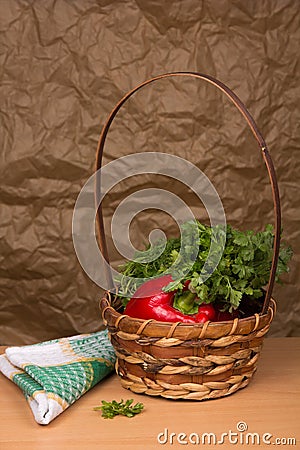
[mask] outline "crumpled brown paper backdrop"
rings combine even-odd
[[[1,0],[0,28],[1,130],[1,221],[0,340],[2,344],[22,344],[79,333],[95,331],[101,326],[98,305],[100,290],[84,273],[77,260],[72,243],[71,226],[74,203],[81,188],[93,171],[98,135],[108,113],[125,92],[151,76],[170,71],[199,71],[216,77],[232,88],[250,110],[267,142],[277,171],[282,203],[284,238],[292,245],[295,254],[284,286],[276,287],[274,295],[278,302],[278,312],[269,335],[278,336],[300,335],[299,302],[299,228],[300,223],[299,168],[299,60],[300,36],[299,3],[293,0],[211,1],[111,0],[44,0]],[[213,182],[223,201],[228,221],[238,227],[260,230],[273,219],[271,192],[265,167],[259,150],[241,115],[221,92],[199,80],[165,80],[146,88],[135,96],[118,115],[107,141],[105,162],[137,151],[162,151],[182,156],[196,164]],[[134,190],[152,186],[170,189],[185,200],[199,217],[205,219],[205,213],[191,193],[182,186],[150,176],[125,182],[110,193],[104,204],[107,225],[120,200]],[[145,212],[132,224],[131,235],[136,246],[145,240],[153,227],[174,233],[174,223],[162,213]],[[110,254],[115,265],[121,260],[110,243]]]

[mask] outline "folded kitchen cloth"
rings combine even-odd
[[[58,339],[32,345],[6,348],[5,354],[0,356],[0,371],[22,389],[37,422],[46,425],[72,404],[113,370],[115,362],[115,354],[107,334],[107,330],[99,332]]]

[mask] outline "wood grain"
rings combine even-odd
[[[292,437],[297,438],[297,446],[285,445],[285,448],[300,448],[300,363],[299,358],[300,338],[266,338],[257,372],[248,387],[228,397],[202,402],[177,401],[134,394],[121,388],[118,377],[113,375],[102,382],[85,395],[48,426],[41,426],[36,423],[21,391],[10,381],[0,374],[0,450],[30,449],[81,450],[86,449],[123,450],[172,448],[215,448],[220,445],[183,445],[176,441],[171,445],[169,441],[164,445],[158,444],[157,435],[167,429],[177,435],[182,432],[186,434],[212,432],[218,436],[230,430],[236,433],[236,426],[239,421],[247,423],[249,433],[273,433],[273,438]],[[112,420],[106,420],[101,417],[100,413],[93,411],[93,407],[100,404],[102,400],[122,399],[133,398],[144,403],[145,409],[143,413],[133,418],[117,417]],[[223,449],[240,448],[262,449],[266,444],[256,445],[234,445],[227,442],[219,447]],[[4,352],[4,347],[0,347],[0,352]]]

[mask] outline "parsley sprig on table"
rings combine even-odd
[[[170,238],[167,242],[159,241],[150,248],[136,253],[134,260],[128,262],[121,267],[122,275],[119,280],[120,286],[119,292],[124,296],[123,300],[124,306],[139,285],[133,279],[129,284],[125,277],[142,278],[158,276],[163,273],[171,273],[175,281],[169,284],[164,290],[168,291],[178,289],[180,294],[184,283],[187,279],[191,281],[190,285],[198,297],[198,304],[217,302],[222,305],[223,310],[231,311],[238,308],[243,298],[250,300],[259,298],[263,296],[263,287],[268,283],[273,253],[274,232],[272,225],[267,225],[264,231],[259,232],[249,231],[239,231],[227,224],[226,230],[220,226],[215,229],[216,243],[216,251],[225,242],[224,252],[215,270],[204,283],[200,274],[207,259],[210,247],[212,235],[212,228],[197,221],[198,233],[197,241],[195,241],[195,222],[186,222],[181,227],[184,232],[183,252],[180,257],[181,238]],[[283,273],[289,271],[288,263],[292,255],[292,249],[281,242],[280,252],[276,274],[276,281],[280,282],[279,276]],[[192,268],[186,276],[181,279],[180,271],[190,259],[196,248],[198,250]],[[144,262],[146,253],[149,262]]]
[[[125,403],[123,399],[119,402],[113,400],[112,402],[102,401],[102,406],[94,407],[93,410],[102,410],[102,417],[111,419],[118,415],[122,415],[130,418],[138,414],[143,410],[144,406],[142,403],[137,403],[134,405],[132,405],[134,399],[127,400]]]

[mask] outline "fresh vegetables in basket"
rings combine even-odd
[[[255,233],[251,231],[238,231],[227,224],[226,231],[226,240],[222,256],[216,268],[203,283],[202,271],[209,252],[212,236],[212,228],[197,221],[198,233],[198,242],[193,242],[192,228],[196,222],[187,222],[180,227],[185,231],[185,236],[191,236],[190,240],[184,239],[185,253],[180,254],[181,238],[171,238],[166,241],[159,241],[151,248],[136,254],[134,260],[126,263],[121,268],[119,295],[122,299],[125,308],[124,313],[132,317],[144,319],[154,319],[167,322],[202,323],[208,320],[213,321],[220,321],[231,320],[236,317],[246,317],[261,310],[264,294],[263,287],[268,283],[273,251],[273,244],[274,238],[272,225],[267,225],[264,231]],[[289,272],[288,263],[292,255],[292,249],[281,244],[276,276],[276,282],[280,281],[279,276],[284,272]],[[187,274],[182,278],[178,269],[180,265],[184,267],[185,261],[184,254],[189,257],[195,249],[199,250],[193,260],[193,265]],[[151,278],[139,286],[134,278]],[[146,253],[150,262],[144,263],[144,257]],[[132,276],[133,280],[128,283],[128,278]],[[223,230],[219,229],[220,238]]]

